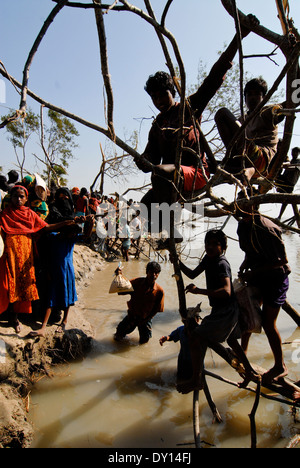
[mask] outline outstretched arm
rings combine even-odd
[[[204,272],[204,268],[203,268],[202,264],[201,264],[193,270],[188,267],[185,265],[180,261],[180,263],[179,261],[181,271],[190,279],[194,279]]]
[[[211,290],[198,288],[194,285],[192,284],[187,286],[186,291],[187,293],[191,293],[197,295],[202,295],[207,296],[212,299],[222,299],[226,300],[227,299],[231,296],[232,292],[231,287],[231,281],[229,277],[225,278],[223,278],[222,281],[221,287],[217,290]]]
[[[195,94],[191,95],[189,99],[192,107],[198,117],[202,114],[207,105],[214,96],[225,80],[226,74],[232,66],[232,62],[238,50],[238,38],[236,34],[229,45],[212,68],[209,74],[205,79],[203,83]],[[242,26],[241,29],[242,39],[249,35],[250,29]],[[258,25],[259,23],[258,19],[253,15],[249,15],[249,19],[254,25]]]

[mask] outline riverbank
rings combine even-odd
[[[79,300],[76,306],[71,309],[69,323],[65,333],[57,333],[57,324],[47,327],[47,332],[45,338],[25,338],[32,329],[30,323],[22,323],[22,331],[18,336],[8,322],[0,322],[0,448],[29,448],[33,438],[34,429],[27,417],[30,401],[30,394],[35,382],[45,375],[51,375],[51,367],[59,363],[68,362],[79,359],[85,356],[89,350],[93,336],[93,329],[85,319],[80,301],[81,292],[87,287],[90,280],[96,271],[102,271],[105,267],[105,262],[98,253],[83,245],[76,245],[74,252],[74,264],[77,288]]]

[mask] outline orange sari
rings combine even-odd
[[[4,312],[8,309],[9,304],[12,304],[15,313],[32,313],[32,307],[31,302],[39,299],[36,281],[34,263],[32,234],[44,228],[47,224],[38,217],[33,211],[28,208],[23,207],[19,209],[9,208],[0,213],[0,226],[5,234],[5,248],[4,253],[0,261],[0,314]]]
[[[0,289],[2,290],[0,308],[0,314],[6,310],[9,304],[13,304],[14,313],[32,313],[32,309],[31,302],[39,299],[38,291],[36,285],[32,240],[30,235],[7,235],[5,242],[6,247],[1,266],[0,281]]]

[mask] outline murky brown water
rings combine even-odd
[[[134,333],[123,343],[117,343],[112,339],[116,327],[126,310],[126,298],[107,294],[116,267],[116,263],[108,264],[104,272],[98,272],[81,300],[86,306],[86,317],[93,324],[96,334],[94,350],[83,362],[56,369],[57,376],[51,380],[43,379],[36,387],[33,394],[30,416],[36,428],[36,435],[33,448],[147,448],[176,448],[180,444],[193,443],[192,394],[185,396],[179,395],[175,388],[175,376],[179,344],[166,343],[162,349],[158,342],[160,337],[169,333],[181,324],[178,309],[177,291],[172,266],[168,263],[162,264],[162,271],[158,282],[166,291],[166,311],[154,319],[153,338],[147,345],[138,346],[138,333]],[[253,395],[209,378],[208,382],[214,399],[223,418],[223,424],[212,426],[212,416],[205,399],[201,395],[200,406],[201,439],[218,448],[250,447],[250,425],[248,416],[254,403]],[[288,441],[300,428],[292,419],[288,406],[261,399],[257,415],[258,447],[285,447]],[[285,240],[293,272],[288,300],[300,309],[299,289],[300,275],[300,240],[298,235],[287,235]],[[265,335],[255,335],[251,340],[249,359],[267,369],[273,366],[272,356]],[[300,340],[300,332],[295,323],[282,311],[278,323],[284,341]],[[238,375],[209,351],[206,361],[206,368],[238,382]],[[243,258],[236,242],[231,241],[227,255],[235,275]],[[125,274],[130,278],[144,275],[147,261],[132,261],[125,265]],[[293,348],[285,344],[284,351],[291,378],[300,378],[300,365],[291,361]],[[235,226],[229,225],[225,231],[236,239]],[[189,295],[188,306],[196,305],[199,298]],[[203,300],[203,309],[209,311],[208,302]],[[201,277],[197,284],[204,284],[205,280]],[[189,449],[193,445],[183,445]]]

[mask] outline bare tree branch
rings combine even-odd
[[[88,121],[66,110],[48,102],[43,99],[28,89],[27,94],[39,103],[45,106],[46,108],[51,109],[75,121],[104,135],[110,139],[111,135],[110,131],[98,125]],[[137,151],[127,144],[122,140],[116,136],[115,141],[116,145],[118,146],[138,160],[141,156]],[[7,79],[14,83],[18,88],[22,87],[21,83],[14,78],[6,72],[0,68],[0,74]]]
[[[95,14],[98,33],[100,49],[101,63],[102,74],[104,81],[105,88],[108,102],[107,103],[107,122],[108,128],[111,133],[111,139],[114,140],[115,138],[115,134],[113,121],[114,103],[113,92],[111,84],[108,62],[107,49],[107,43],[106,38],[105,27],[103,17],[103,12],[99,9],[95,9]],[[93,0],[94,4],[101,6],[101,0]]]
[[[27,59],[24,69],[23,76],[23,80],[21,92],[20,112],[26,112],[26,104],[29,75],[30,68],[33,61],[35,55],[38,49],[48,30],[55,18],[60,12],[64,7],[68,0],[59,0],[58,3],[54,8],[46,20],[36,39],[30,52]]]

